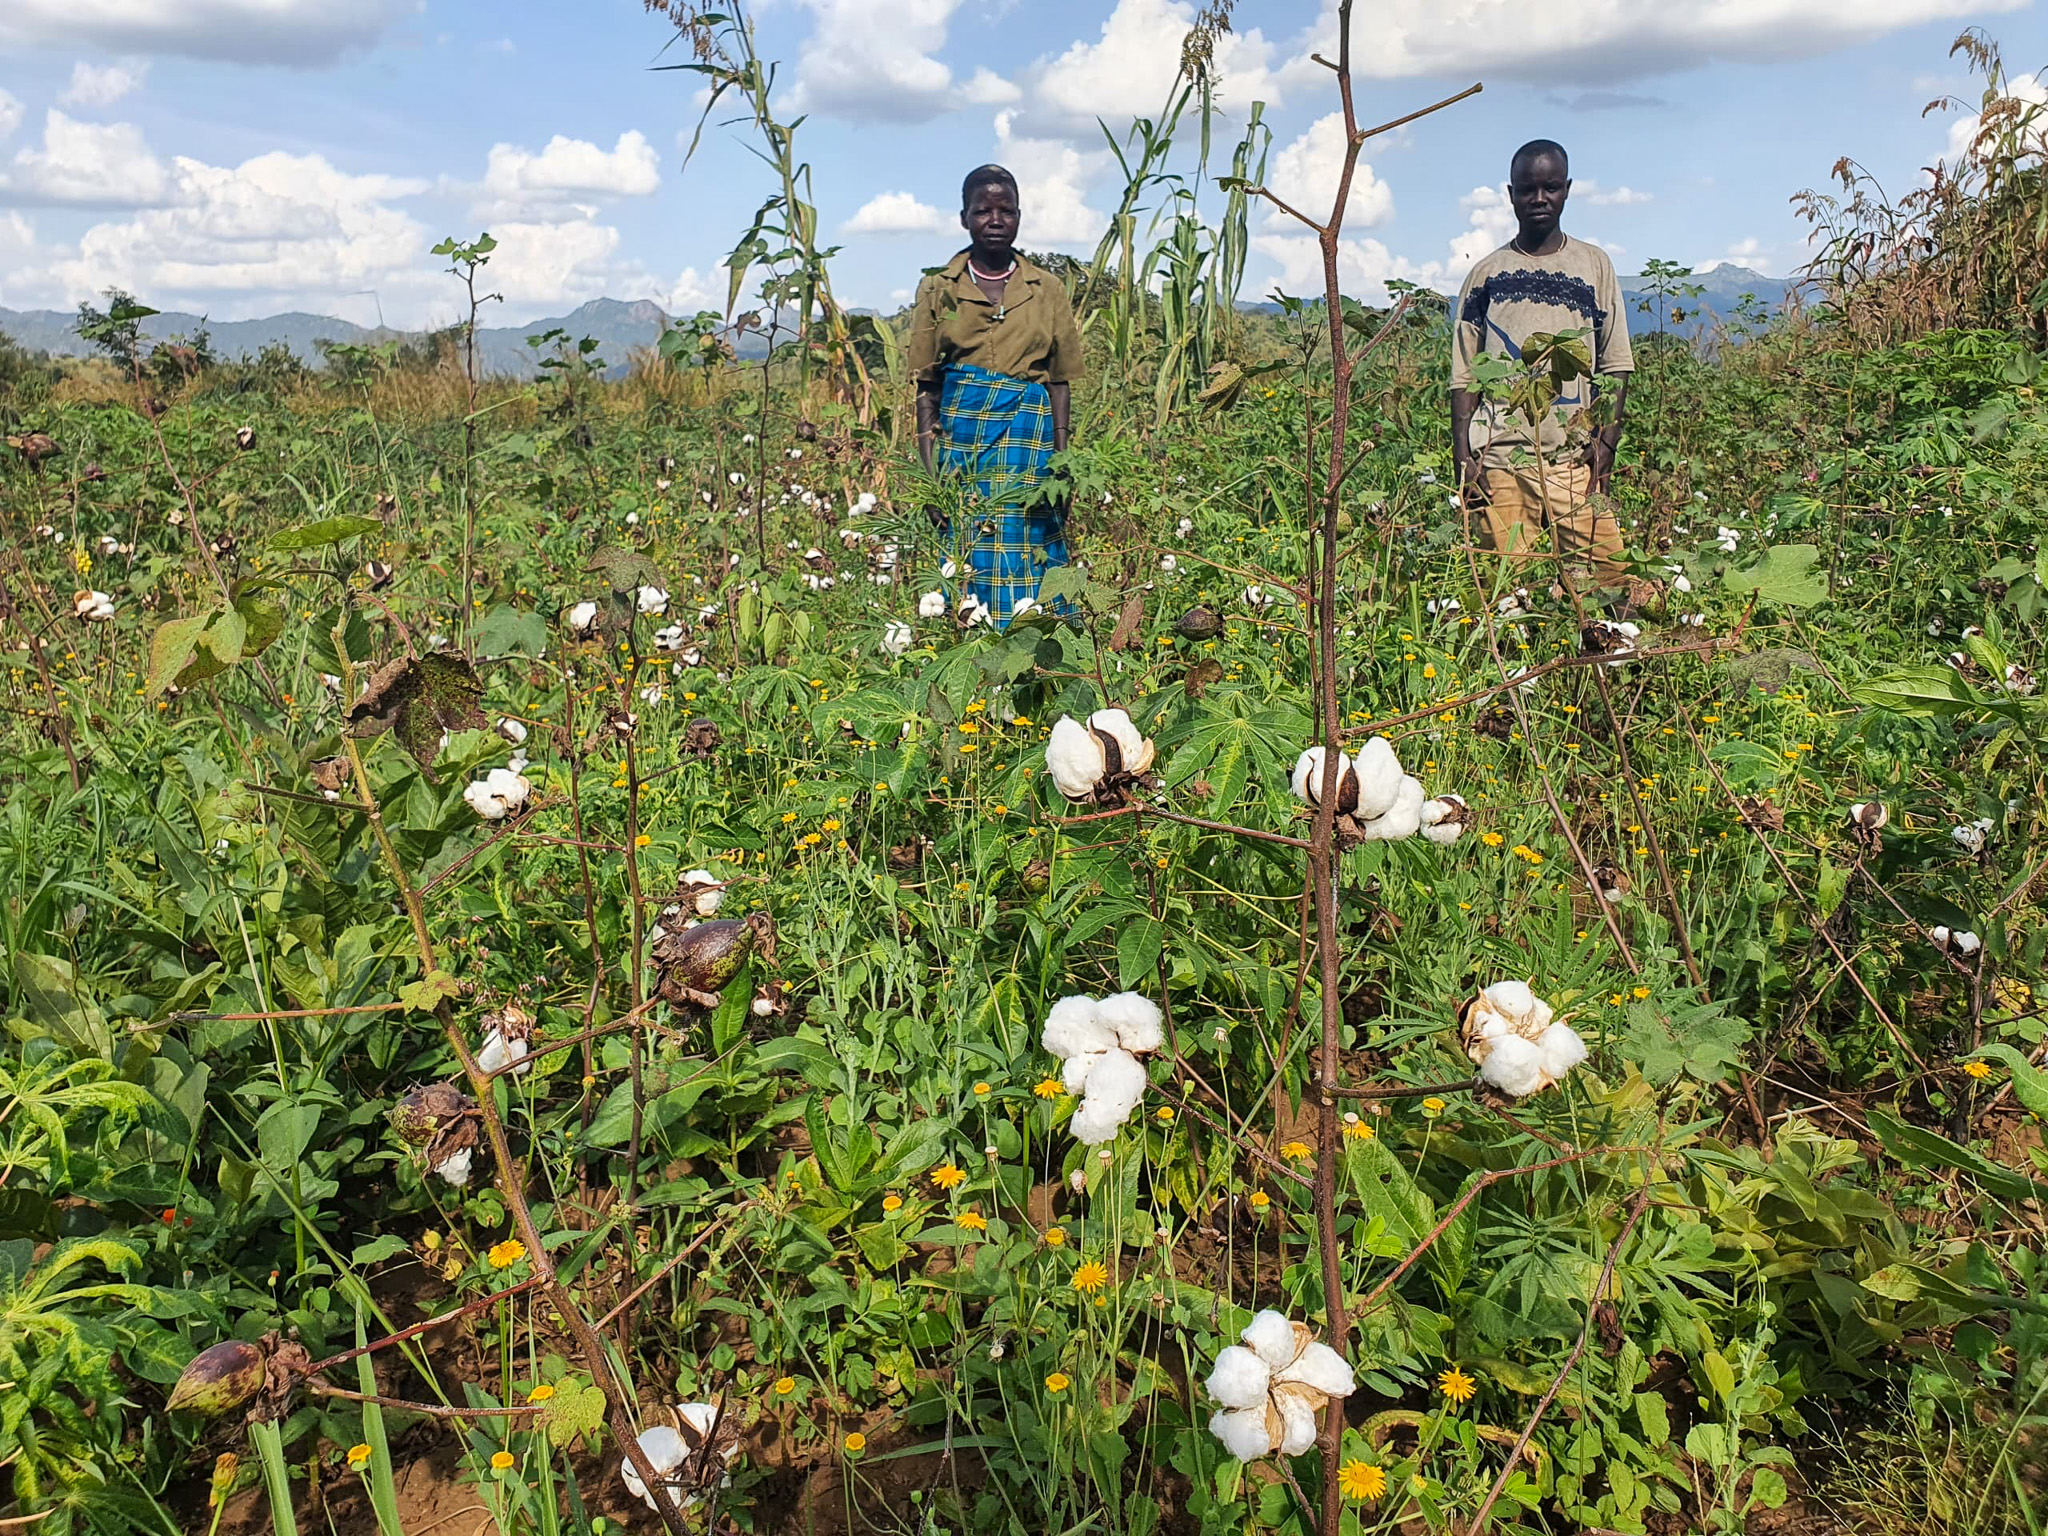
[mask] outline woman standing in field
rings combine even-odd
[[[909,360],[916,382],[919,453],[932,474],[961,479],[974,502],[963,570],[967,593],[989,608],[989,622],[1000,628],[1036,600],[1044,570],[1067,563],[1064,507],[1042,500],[1052,454],[1068,446],[1071,381],[1082,371],[1081,340],[1065,290],[1056,278],[1014,251],[1020,218],[1017,184],[1006,168],[986,164],[969,173],[963,185],[961,221],[971,243],[943,268],[924,277],[914,301]]]

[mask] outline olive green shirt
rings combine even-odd
[[[1052,274],[1021,257],[1006,285],[1000,308],[989,300],[968,273],[968,252],[960,252],[942,269],[923,278],[914,303],[907,360],[919,383],[936,384],[948,364],[967,363],[998,373],[1043,384],[1068,383],[1082,372],[1082,341],[1065,288]]]

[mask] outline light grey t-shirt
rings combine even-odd
[[[1597,246],[1567,237],[1558,252],[1530,257],[1509,244],[1484,257],[1469,273],[1459,296],[1454,333],[1451,388],[1473,390],[1473,363],[1481,351],[1518,360],[1529,335],[1585,330],[1597,375],[1630,375],[1633,361],[1623,296],[1609,256]],[[1502,469],[1529,455],[1529,433],[1519,416],[1482,400],[1472,422],[1471,445],[1483,466]],[[1552,463],[1580,456],[1584,433],[1575,442],[1566,429],[1570,419],[1592,402],[1585,380],[1569,385],[1542,427],[1544,458]]]

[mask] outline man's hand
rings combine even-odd
[[[1586,461],[1591,472],[1591,489],[1603,495],[1609,493],[1615,458],[1615,448],[1602,437],[1595,437],[1588,447]]]
[[[1467,511],[1482,511],[1491,503],[1485,487],[1483,473],[1475,459],[1466,458],[1458,465],[1459,492],[1461,503]]]

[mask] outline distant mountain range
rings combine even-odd
[[[541,353],[527,345],[527,339],[559,327],[570,339],[595,338],[610,377],[626,373],[634,349],[654,346],[670,318],[653,302],[595,299],[560,317],[543,319],[518,327],[481,327],[478,332],[480,360],[486,374],[532,377]],[[189,313],[165,312],[143,322],[144,334],[154,341],[208,327],[216,354],[229,358],[253,356],[266,346],[280,343],[309,365],[321,362],[316,341],[372,346],[420,335],[387,328],[366,328],[338,318],[297,312],[241,321],[215,321]],[[1731,316],[1744,294],[1754,294],[1770,311],[1782,306],[1793,284],[1788,279],[1770,278],[1741,267],[1725,265],[1690,280],[1706,290],[1696,299],[1675,301],[1689,316],[1685,327]],[[75,313],[48,309],[20,311],[0,308],[0,331],[24,347],[58,356],[86,356],[94,350],[75,332]],[[1643,292],[1640,278],[1622,278],[1633,329],[1644,330],[1650,322],[1637,305],[1654,297]],[[751,332],[741,339],[741,355],[759,356],[765,343]],[[1247,309],[1268,310],[1272,305],[1248,303]]]

